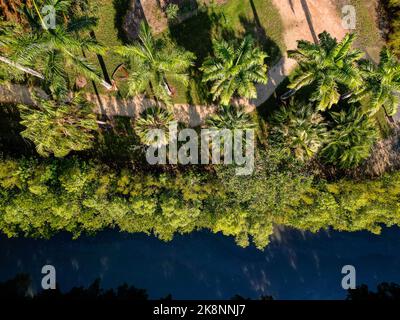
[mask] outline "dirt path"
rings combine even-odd
[[[140,96],[128,99],[119,99],[114,96],[108,95],[100,95],[100,101],[95,94],[87,93],[86,98],[95,105],[94,112],[100,115],[106,115],[110,117],[117,116],[138,117],[141,112],[147,108],[155,105],[154,101]],[[201,105],[175,104],[173,108],[175,118],[180,122],[188,124],[191,127],[196,127],[204,123],[208,115],[216,112],[218,107],[215,105]],[[0,103],[7,103],[33,105],[32,94],[33,91],[43,98],[47,98],[46,94],[39,88],[30,88],[24,85],[12,84],[0,86]],[[248,113],[254,111],[255,107],[247,104],[245,109]],[[233,103],[245,105],[245,102],[238,100]]]
[[[333,0],[271,0],[280,13],[284,26],[285,32],[284,39],[287,49],[290,50],[297,48],[297,40],[302,39],[316,42],[318,34],[326,30],[338,39],[342,39],[347,32],[342,26],[342,22],[337,10],[336,5]],[[268,85],[260,85],[257,87],[258,91],[258,98],[250,102],[258,107],[264,103],[274,92],[279,85],[290,73],[296,67],[296,62],[285,55],[268,73],[269,77],[269,81]]]

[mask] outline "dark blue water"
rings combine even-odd
[[[176,237],[172,242],[166,243],[144,235],[132,235],[110,231],[103,232],[94,237],[85,237],[75,240],[64,234],[56,236],[50,240],[10,239],[0,236],[0,281],[6,280],[21,272],[30,273],[34,280],[33,290],[38,289],[41,279],[41,267],[46,264],[53,264],[57,271],[57,280],[63,291],[75,286],[88,286],[96,277],[101,277],[103,288],[115,287],[125,282],[147,290],[151,298],[159,298],[171,293],[175,299],[227,299],[236,294],[252,298],[267,294],[280,299],[343,299],[347,294],[341,287],[341,270],[343,265],[351,264],[357,268],[357,284],[364,283],[374,287],[381,281],[391,281],[400,283],[400,228],[391,228],[383,231],[382,235],[376,236],[366,232],[351,233],[329,232],[322,232],[318,234],[304,233],[292,230],[281,230],[264,252],[252,247],[244,249],[237,246],[232,238],[201,232]]]

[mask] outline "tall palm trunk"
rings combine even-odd
[[[159,100],[158,99],[155,93],[153,85],[150,80],[149,86],[150,84],[150,89],[156,102],[156,105],[159,106],[160,106]]]
[[[104,78],[105,80],[108,84],[112,85],[112,81],[108,73],[106,65],[102,55],[98,54],[96,55],[103,73]],[[95,35],[94,31],[90,31],[90,33],[89,33],[92,39],[97,40]]]
[[[0,61],[5,63],[19,70],[32,75],[43,80],[45,79],[43,75],[40,73],[30,68],[26,67],[7,58],[3,56],[0,56]]]
[[[167,91],[169,96],[173,95],[172,94],[172,91],[168,83],[167,79],[163,76],[164,87],[165,87]]]
[[[33,5],[38,16],[42,26],[45,31],[49,32],[49,30],[43,18],[37,5],[35,0],[32,0],[33,4]],[[113,88],[112,84],[111,84],[103,79],[100,79],[99,83],[107,89],[107,90],[111,90]],[[64,51],[71,56],[73,56],[74,55],[67,50]]]

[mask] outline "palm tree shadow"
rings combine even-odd
[[[212,20],[207,11],[199,11],[195,16],[178,24],[171,24],[169,28],[171,37],[177,44],[185,49],[194,53],[197,57],[196,66],[201,66],[204,60],[212,50],[212,27],[213,25]]]
[[[265,32],[264,28],[260,28],[254,20],[251,20],[244,16],[240,16],[239,18],[242,25],[245,31],[244,33],[253,35],[257,43],[268,55],[266,62],[270,67],[272,65],[282,57],[282,53],[279,47],[274,40],[267,36],[266,32]]]
[[[318,43],[318,39],[312,20],[311,13],[306,0],[301,0],[301,4],[306,17],[307,22],[314,41],[316,43]]]
[[[205,87],[201,82],[201,74],[198,69],[203,63],[205,59],[212,51],[212,34],[213,22],[207,10],[199,10],[196,15],[178,24],[171,24],[169,28],[171,37],[175,43],[186,50],[194,53],[196,57],[195,67],[190,70],[190,76],[193,80],[191,86],[195,86],[195,90],[198,94],[197,100],[203,101],[207,101],[207,91]],[[191,104],[194,102],[190,87],[186,92],[187,101]]]
[[[261,22],[256,8],[253,0],[250,0],[250,4],[252,9],[253,15],[253,21],[243,15],[239,17],[241,23],[244,29],[246,34],[250,34],[253,35],[258,43],[268,55],[266,62],[268,65],[272,65],[274,63],[282,57],[282,53],[279,47],[274,40],[273,40],[268,36],[266,31]]]
[[[114,26],[117,31],[117,35],[119,40],[120,40],[125,44],[129,42],[129,39],[123,27],[124,23],[125,15],[126,15],[128,11],[130,6],[131,0],[113,0],[113,6],[115,10]]]

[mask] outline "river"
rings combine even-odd
[[[100,277],[104,288],[116,287],[124,282],[147,290],[150,298],[159,298],[171,293],[174,299],[227,299],[237,294],[250,298],[257,298],[263,295],[270,295],[278,299],[343,299],[347,294],[341,287],[341,270],[344,265],[353,265],[357,271],[357,284],[365,283],[375,288],[376,284],[383,281],[400,283],[400,228],[387,228],[378,236],[365,232],[345,233],[332,231],[315,234],[287,229],[278,230],[267,248],[261,251],[252,246],[245,248],[238,247],[232,238],[206,232],[195,232],[189,235],[176,236],[173,241],[166,243],[155,238],[140,234],[128,234],[110,230],[104,231],[93,237],[85,236],[73,241],[69,234],[60,234],[49,240],[38,240],[22,238],[10,239],[0,235],[0,282],[9,279],[18,273],[29,273],[33,280],[33,292],[38,289],[41,279],[41,267],[46,264],[53,264],[57,271],[57,281],[63,292],[74,286],[88,286],[95,278]]]

